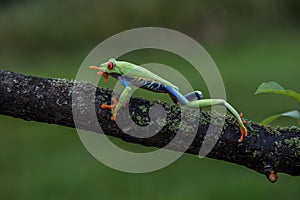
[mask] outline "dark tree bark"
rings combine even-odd
[[[126,134],[118,127],[116,123],[110,120],[111,111],[101,109],[100,105],[110,102],[112,91],[107,89],[97,88],[92,84],[85,82],[70,81],[61,79],[51,79],[28,76],[8,71],[0,70],[0,114],[7,115],[26,120],[30,120],[71,127],[75,127],[74,116],[76,116],[76,127],[95,132],[99,132],[98,126],[100,125],[105,134],[116,137],[128,142],[140,144],[144,146],[151,146],[160,148],[165,146],[173,139],[172,144],[166,147],[176,151],[185,151],[186,153],[198,155],[205,136],[208,135],[208,141],[214,142],[214,137],[218,136],[217,128],[220,128],[218,119],[226,118],[225,124],[221,129],[221,135],[213,149],[209,153],[207,157],[218,159],[245,166],[267,176],[272,183],[277,180],[276,172],[280,172],[296,176],[300,176],[300,129],[296,127],[287,128],[266,126],[261,126],[248,120],[246,125],[249,131],[248,135],[243,142],[238,143],[239,133],[239,128],[235,119],[229,115],[224,116],[220,114],[203,111],[195,115],[195,111],[189,110],[183,111],[178,104],[169,104],[165,102],[154,102],[164,107],[167,119],[163,120],[159,117],[165,114],[157,112],[151,114],[152,122],[149,117],[149,109],[154,104],[146,100],[138,98],[131,98],[129,105],[129,113],[135,123],[144,127],[142,135],[147,136],[158,130],[161,130],[153,136],[144,138],[136,137]],[[118,116],[122,121],[123,125],[130,124],[130,120],[127,116],[124,108]],[[191,138],[191,133],[194,129],[196,134],[192,139],[192,144],[187,143]],[[95,123],[90,118],[95,114],[99,123]],[[209,126],[213,128],[210,134],[206,134]],[[180,131],[181,137],[177,138],[174,136]],[[184,121],[180,123],[181,119],[180,115],[184,115]],[[92,114],[91,112],[91,106],[86,103],[92,101]],[[73,105],[73,111],[77,110],[73,116],[72,107]],[[217,120],[211,120],[213,115]],[[129,126],[125,129],[129,130],[132,127]],[[193,119],[197,120],[195,125]]]

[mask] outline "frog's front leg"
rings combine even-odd
[[[116,98],[117,97],[112,97],[112,102],[114,103],[110,105],[104,104],[102,104],[101,107],[103,109],[110,109],[112,112],[113,114],[115,112],[116,104],[117,106],[118,102]],[[114,121],[115,121],[115,119],[112,115],[111,120]]]
[[[119,80],[125,88],[122,92],[119,98],[119,102],[115,97],[112,98],[113,104],[111,105],[107,105],[105,104],[101,105],[101,108],[104,109],[110,109],[112,110],[112,114],[111,119],[113,121],[117,120],[116,119],[117,114],[120,109],[126,102],[130,96],[131,94],[132,89],[129,86],[126,80],[121,76],[118,78]]]

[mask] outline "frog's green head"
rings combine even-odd
[[[118,61],[115,60],[117,59],[112,58],[107,61],[109,62],[102,63],[99,68],[99,72],[100,71],[104,73],[111,74],[122,74],[122,72],[120,70],[120,66],[118,65]]]
[[[122,73],[120,66],[118,65],[118,61],[115,60],[117,59],[111,58],[108,62],[102,63],[99,67],[95,66],[91,66],[88,68],[93,69],[98,71],[97,74],[99,75],[103,75],[105,79],[106,82],[108,77],[110,75],[111,75],[115,77],[123,74]]]

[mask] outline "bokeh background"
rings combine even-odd
[[[196,0],[183,1],[159,0],[145,1],[133,0],[129,1],[115,0],[106,1],[36,0],[0,0],[0,65],[2,69],[38,76],[74,79],[78,68],[85,57],[96,45],[110,36],[128,29],[145,26],[157,26],[178,30],[190,36],[203,45],[217,64],[222,75],[226,88],[228,100],[249,119],[258,122],[269,115],[296,109],[298,105],[288,98],[275,95],[253,95],[256,89],[263,81],[276,81],[286,88],[300,92],[299,83],[300,61],[300,0],[286,0],[212,1]],[[0,115],[0,199],[101,199],[248,199],[300,199],[300,178],[281,174],[278,183],[270,184],[263,176],[243,167],[221,161],[206,158],[202,160],[195,156],[185,155],[167,168],[147,174],[128,174],[110,169],[93,158],[83,146],[75,130],[58,126],[20,120]],[[192,73],[186,70],[185,74],[197,90],[202,87]],[[283,119],[278,121],[274,125],[290,126],[298,124],[295,120]],[[137,54],[139,60],[154,58],[155,54]],[[174,60],[174,67],[179,64]]]

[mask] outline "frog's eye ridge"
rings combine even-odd
[[[112,62],[108,62],[108,69],[111,70],[114,68],[114,63]]]

